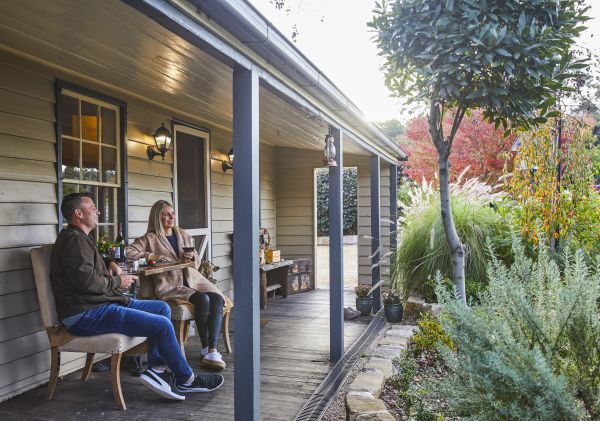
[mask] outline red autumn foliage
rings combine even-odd
[[[510,152],[515,136],[504,138],[502,129],[495,130],[493,125],[484,121],[481,111],[473,111],[471,116],[465,116],[455,136],[450,157],[451,171],[451,182],[456,180],[458,176],[466,167],[470,167],[464,177],[469,178],[476,177],[491,184],[495,183],[503,173],[506,165],[510,166],[512,160]],[[405,134],[407,142],[406,149],[409,155],[406,172],[414,181],[419,182],[424,178],[428,181],[435,180],[438,167],[438,155],[430,136],[428,123],[426,117],[419,117],[409,121]],[[452,116],[446,116],[444,123],[444,132],[446,136],[450,131],[452,120]]]

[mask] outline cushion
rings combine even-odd
[[[167,301],[171,309],[171,320],[194,320],[194,307],[191,303],[185,302],[184,303],[171,301]]]
[[[98,335],[86,337],[77,336],[58,348],[62,351],[80,352],[91,353],[111,353],[124,352],[142,343],[146,340],[146,337],[132,337],[116,333]]]

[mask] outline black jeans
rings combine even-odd
[[[203,347],[217,348],[219,336],[222,324],[224,300],[219,294],[213,293],[195,292],[190,297],[188,301],[195,305],[195,320],[199,336]]]

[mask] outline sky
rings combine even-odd
[[[275,0],[248,0],[290,40],[296,24],[298,34],[295,41],[295,45],[353,102],[362,110],[367,119],[379,122],[395,118],[406,122],[411,116],[400,100],[390,97],[389,91],[384,83],[384,76],[380,69],[383,60],[377,53],[377,49],[373,39],[374,34],[366,24],[373,17],[374,0],[285,0],[284,9],[280,10],[275,7]],[[580,41],[582,45],[600,52],[600,0],[588,0],[592,7],[590,15],[593,19],[587,23],[588,29]]]

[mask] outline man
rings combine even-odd
[[[180,350],[170,318],[170,307],[163,301],[131,299],[123,293],[135,282],[136,278],[126,274],[113,262],[107,268],[97,249],[94,239],[88,234],[97,227],[99,212],[88,193],[74,193],[64,197],[61,206],[62,215],[68,220],[68,226],[60,232],[53,248],[51,260],[51,281],[59,317],[69,332],[77,336],[89,336],[107,333],[119,333],[131,336],[146,336],[149,341],[148,362],[149,368],[143,372],[140,378],[143,384],[165,398],[176,400],[186,399],[182,393],[195,392],[209,392],[223,385],[223,378],[220,374],[200,375],[193,372]],[[170,369],[175,380],[174,391],[169,384],[165,365]]]

